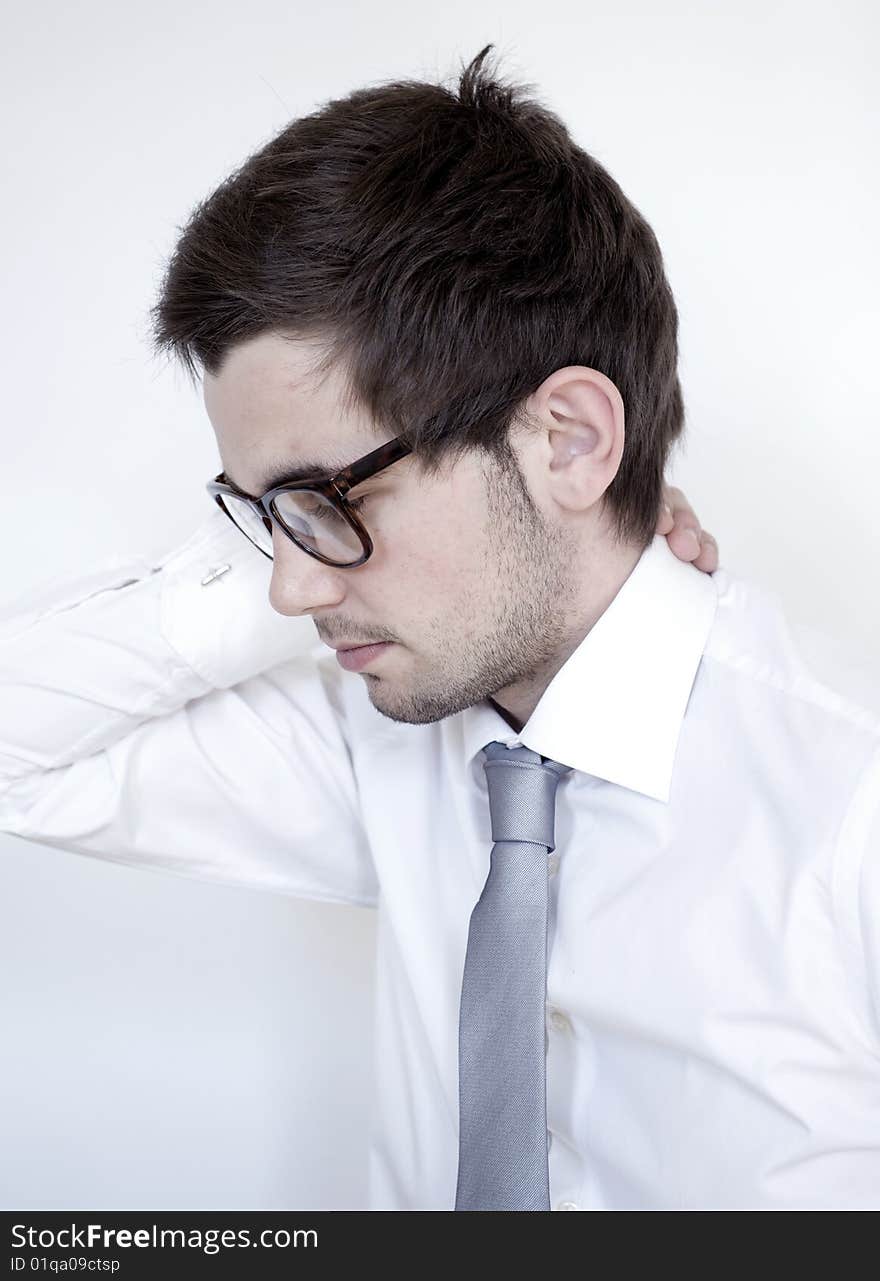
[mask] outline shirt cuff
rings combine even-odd
[[[180,658],[213,688],[226,688],[311,650],[324,650],[310,616],[286,617],[273,610],[268,597],[273,565],[216,505],[187,541],[160,558],[161,582],[160,623],[163,636]]]

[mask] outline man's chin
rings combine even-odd
[[[442,719],[450,713],[443,711],[437,711],[435,707],[421,706],[412,702],[395,698],[388,686],[380,677],[364,673],[367,679],[367,692],[371,702],[376,711],[394,722],[408,724],[422,724],[433,723]]]
[[[413,724],[432,724],[456,714],[481,699],[468,700],[462,697],[424,695],[420,697],[400,691],[387,679],[374,674],[364,672],[367,693],[374,708],[385,717],[398,723]]]

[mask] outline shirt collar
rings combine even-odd
[[[655,535],[613,600],[549,684],[534,711],[518,734],[486,699],[461,713],[468,768],[493,738],[510,746],[521,744],[560,763],[667,803],[669,799],[676,747],[690,694],[718,606],[714,578],[675,556],[663,535]]]

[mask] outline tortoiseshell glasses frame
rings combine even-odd
[[[367,561],[373,550],[373,543],[367,530],[360,518],[349,506],[345,496],[348,491],[410,453],[412,448],[397,437],[366,454],[335,474],[324,479],[307,478],[282,484],[271,489],[259,497],[250,496],[230,482],[223,471],[206,484],[206,490],[245,537],[250,537],[235,520],[230,511],[222,502],[222,495],[228,494],[250,505],[258,519],[262,520],[270,534],[273,522],[303,551],[324,563],[338,567],[353,568]],[[342,562],[323,555],[299,539],[287,525],[275,507],[275,499],[284,492],[306,490],[318,494],[329,501],[358,536],[363,550],[362,555],[355,560]],[[273,559],[272,553],[266,551],[253,539],[249,539],[266,557]]]

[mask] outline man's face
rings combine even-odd
[[[276,527],[269,602],[281,615],[311,614],[321,639],[331,644],[392,641],[352,679],[363,679],[375,709],[394,720],[412,723],[435,722],[512,686],[542,686],[559,665],[569,626],[564,609],[576,563],[570,539],[529,504],[513,478],[507,477],[485,456],[474,452],[433,478],[426,478],[411,455],[351,491],[351,497],[367,499],[358,511],[375,545],[368,562],[352,569],[327,566],[302,551]],[[348,464],[386,441],[360,413],[343,405],[344,382],[335,370],[324,377],[310,373],[317,349],[267,333],[234,348],[218,377],[204,377],[204,399],[227,477],[253,497],[265,492],[268,477],[282,463],[292,470],[314,460],[320,473]]]

